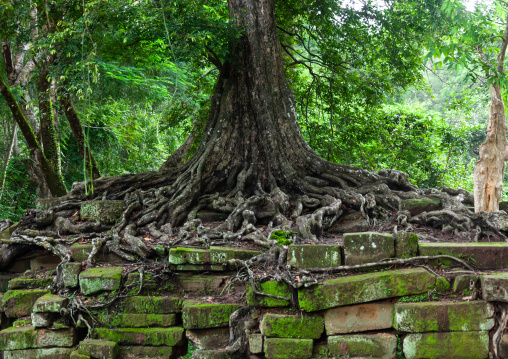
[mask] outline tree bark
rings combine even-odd
[[[88,173],[92,179],[100,178],[100,173],[95,159],[90,149],[87,145],[85,139],[81,123],[78,115],[74,107],[71,99],[68,93],[60,88],[59,93],[59,100],[69,124],[78,148],[78,152],[85,162],[86,168]]]
[[[14,122],[11,135],[11,138],[7,152],[4,165],[2,169],[1,176],[2,174],[2,179],[0,182],[0,199],[1,201],[3,195],[7,173],[8,165],[13,152],[15,143],[16,143],[17,131],[17,124],[18,123]]]
[[[475,212],[494,212],[499,210],[499,203],[502,197],[503,179],[505,167],[505,163],[508,159],[508,142],[506,136],[507,129],[505,109],[499,85],[490,85],[491,99],[491,105],[489,111],[489,116],[487,130],[487,137],[484,143],[480,147],[480,157],[476,164],[474,172],[474,194]]]
[[[40,165],[46,183],[50,191],[53,196],[63,196],[67,193],[62,177],[54,170],[45,156],[39,143],[32,129],[15,98],[10,90],[0,77],[0,91],[7,103],[13,115],[14,119],[17,123],[31,151]]]

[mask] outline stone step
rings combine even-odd
[[[94,331],[94,339],[102,339],[115,342],[121,345],[161,346],[167,346],[172,347],[182,344],[184,337],[184,329],[180,327],[175,327],[171,328],[118,328],[114,329],[104,328],[96,328]]]
[[[7,317],[21,317],[26,316],[31,314],[34,305],[38,298],[44,295],[49,293],[49,290],[35,289],[30,290],[10,290],[5,293],[2,298],[2,307],[4,312]]]
[[[483,299],[489,301],[493,301],[508,302],[508,272],[498,272],[496,273],[480,275],[480,279],[482,291],[482,295]]]
[[[73,349],[67,348],[44,348],[42,349],[33,349],[23,350],[3,351],[3,358],[6,359],[70,359],[71,355]]]
[[[186,330],[186,337],[191,343],[194,348],[201,349],[214,350],[224,348],[229,344],[229,335],[230,337],[229,327],[225,327],[221,328],[197,329],[190,329]]]
[[[204,249],[186,248],[181,247],[173,248],[169,250],[168,260],[170,264],[177,265],[221,265],[232,259],[247,260],[262,252],[258,251],[223,247],[216,247],[212,246],[209,250]]]
[[[322,316],[300,316],[276,314],[266,314],[260,324],[261,333],[267,337],[289,338],[306,339],[319,339],[324,330],[324,322]]]
[[[508,243],[504,242],[497,242],[483,243],[419,243],[419,252],[421,256],[425,256],[448,255],[456,257],[463,260],[473,266],[479,269],[499,269],[508,268]],[[459,265],[455,261],[447,259],[439,259],[442,264],[455,266]]]
[[[72,347],[76,342],[76,332],[74,328],[60,329],[55,330],[47,329],[35,329],[32,327],[12,327],[7,329],[0,331],[0,350],[12,350],[31,349],[55,347]]]
[[[312,244],[310,245],[290,245],[288,249],[287,259],[287,263],[296,268],[304,269],[307,268],[319,268],[341,266],[341,245],[328,245]]]
[[[397,338],[394,334],[381,333],[377,334],[358,334],[329,336],[328,339],[328,356],[352,357],[354,358],[363,357],[386,359],[391,359],[395,358],[397,346]]]
[[[461,332],[439,333],[418,333],[406,335],[403,341],[403,353],[407,359],[415,359],[419,358],[438,359],[446,358],[453,359],[484,359],[489,357],[489,336],[488,332],[480,332]]]
[[[120,287],[123,269],[122,267],[107,267],[105,268],[92,268],[80,273],[79,278],[79,283],[81,291],[84,295],[91,295],[100,293],[106,291],[112,291],[119,290]]]
[[[70,246],[71,255],[71,259],[75,262],[85,262],[87,259],[93,248],[93,244],[84,243],[86,244],[79,244],[77,243]],[[110,263],[108,264],[117,263],[121,263],[126,261],[119,256],[114,253],[110,252],[106,249],[100,249],[95,258],[95,260],[100,263]]]
[[[394,305],[393,327],[399,331],[410,332],[412,333],[423,332],[488,331],[494,327],[494,306],[484,301],[472,301],[470,302],[430,302],[408,303],[398,303]]]
[[[266,358],[271,359],[285,359],[289,358],[296,359],[307,359],[312,356],[313,346],[313,339],[299,339],[277,338],[266,338],[264,342],[264,351]]]
[[[318,285],[307,288],[299,288],[298,293],[299,305],[302,310],[309,312],[347,305],[364,303],[389,298],[426,293],[435,287],[436,280],[435,276],[424,269],[418,268],[393,270],[357,275],[353,275],[334,279],[326,280]]]
[[[97,339],[86,339],[80,342],[78,352],[81,354],[87,355],[88,357],[106,359],[116,359],[119,354],[119,347],[116,342]]]
[[[388,233],[366,232],[361,232],[359,233],[345,233],[343,237],[344,247],[345,265],[354,265],[358,264],[376,262],[386,258],[390,258],[395,256],[395,241],[393,235]]]
[[[183,301],[181,297],[159,296],[133,296],[124,299],[121,303],[120,306],[125,313],[138,314],[169,314],[181,312]]]
[[[137,328],[160,327],[170,327],[176,325],[179,321],[176,314],[127,314],[115,313],[107,314],[101,313],[97,315],[100,322],[105,323],[109,326],[123,328]]]
[[[229,319],[232,313],[241,308],[241,304],[214,304],[202,303],[191,300],[189,301],[185,301],[183,305],[182,312],[183,327],[186,329],[202,329],[206,328],[229,327]]]
[[[35,303],[33,307],[33,312],[37,313],[44,312],[59,313],[61,309],[67,306],[68,300],[67,298],[52,294],[49,293],[45,295],[38,298]]]

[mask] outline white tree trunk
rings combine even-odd
[[[500,86],[496,86],[490,85],[491,99],[487,130],[487,137],[484,143],[480,147],[480,157],[476,164],[474,174],[474,190],[475,212],[494,212],[499,210],[499,205],[502,195],[503,179],[505,166],[505,162],[508,158],[508,142],[506,136],[507,129],[505,109],[501,93]]]

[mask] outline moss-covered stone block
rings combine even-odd
[[[107,359],[116,359],[119,354],[119,347],[116,342],[96,339],[86,339],[81,341],[79,345],[79,352],[94,358]]]
[[[288,306],[292,303],[288,300],[273,298],[261,295],[255,294],[255,292],[250,284],[247,284],[247,291],[246,297],[248,306],[263,307],[281,307]],[[263,292],[268,294],[275,295],[280,297],[291,298],[291,290],[286,283],[282,282],[272,281],[266,281],[261,283],[256,283],[258,293],[259,292]]]
[[[71,258],[76,262],[83,262],[87,260],[89,255],[92,250],[93,246],[92,244],[81,244],[75,243],[70,248],[71,254]],[[106,263],[110,264],[115,263],[120,263],[124,262],[124,259],[117,255],[108,251],[107,249],[101,249],[95,257],[96,261],[102,263]]]
[[[418,252],[418,236],[417,234],[404,231],[399,231],[395,236],[395,257],[400,258],[411,258],[417,256]]]
[[[168,262],[173,265],[190,264],[202,265],[203,264],[210,264],[210,251],[205,249],[185,248],[178,247],[176,248],[170,248],[168,256]]]
[[[181,344],[184,337],[184,329],[180,327],[175,327],[173,328],[120,328],[116,329],[100,328],[96,328],[94,332],[94,338],[116,342],[120,345],[132,345],[155,346],[167,346],[171,347]]]
[[[341,266],[341,245],[326,245],[312,244],[310,245],[290,245],[288,249],[287,263],[296,268],[319,268]]]
[[[77,337],[75,329],[71,327],[72,328],[58,329],[36,329],[36,347],[40,348],[49,347],[71,347],[75,345],[77,341]]]
[[[347,306],[333,308],[326,310],[323,314],[326,332],[328,336],[336,334],[342,334],[367,331],[392,328],[392,303],[387,301],[385,302],[369,303]]]
[[[401,206],[403,210],[408,210],[411,214],[413,216],[426,212],[443,209],[443,207],[441,199],[435,198],[417,198],[415,199],[407,199],[402,201]]]
[[[406,303],[397,303],[394,307],[393,324],[394,328],[400,331],[411,332],[444,332],[467,331],[489,331],[494,325],[494,309],[492,305],[484,301],[471,301],[467,302],[428,302]]]
[[[178,297],[146,296],[135,296],[124,299],[121,305],[125,313],[140,314],[168,314],[181,312],[183,302],[182,298]]]
[[[322,317],[318,316],[300,316],[276,314],[266,314],[260,324],[261,333],[267,337],[289,338],[306,339],[319,339],[324,330],[324,322]]]
[[[96,317],[103,323],[110,327],[131,328],[160,327],[170,327],[176,325],[178,321],[176,314],[143,314],[115,313],[107,314],[101,313]]]
[[[311,287],[298,289],[298,295],[300,308],[308,312],[331,308],[346,305],[363,303],[388,298],[426,293],[430,290],[434,289],[435,283],[435,276],[431,274],[424,269],[418,268],[394,270],[342,277],[341,278],[326,280],[321,284]]]
[[[70,358],[68,359],[91,359],[91,357],[87,355],[81,353],[77,350],[76,350],[72,352],[71,351]]]
[[[186,293],[191,293],[195,292],[200,293],[205,293],[218,291],[222,289],[226,284],[230,278],[229,276],[221,275],[201,275],[197,274],[195,275],[179,275],[175,276],[175,286],[182,290]]]
[[[449,282],[447,278],[443,277],[437,277],[435,287],[437,295],[438,294],[446,294],[452,291],[452,284]]]
[[[508,243],[502,242],[493,242],[487,243],[483,242],[477,243],[419,243],[419,252],[421,256],[429,256],[446,255],[456,257],[480,269],[502,269],[508,267]],[[444,258],[439,260],[440,263],[449,266],[457,266],[458,264],[453,260]]]
[[[383,259],[394,257],[395,253],[395,244],[393,234],[372,232],[362,232],[358,233],[345,233],[343,238],[344,242],[345,265],[354,265],[358,264],[376,262]]]
[[[34,289],[32,290],[10,290],[6,292],[3,296],[2,301],[2,307],[7,317],[21,317],[26,316],[31,314],[33,306],[38,298],[44,295],[49,293],[50,290]]]
[[[8,288],[12,290],[19,289],[34,289],[47,288],[52,285],[53,281],[53,277],[41,278],[25,278],[20,277],[12,279],[8,282]]]
[[[71,358],[72,349],[68,348],[45,348],[41,349],[35,349],[21,350],[5,351],[3,358],[6,359],[67,359]]]
[[[92,221],[111,224],[116,222],[120,217],[125,208],[125,203],[121,200],[101,200],[97,201],[95,200],[93,201],[87,201],[82,203],[80,213],[81,220],[86,221]]]
[[[482,292],[482,296],[484,300],[489,301],[493,301],[508,302],[508,272],[499,272],[497,273],[481,275],[480,277]]]
[[[263,352],[263,346],[264,338],[262,334],[249,334],[248,337],[249,347],[249,351],[254,354],[259,354]]]
[[[36,347],[37,335],[36,330],[32,327],[12,327],[7,329],[0,331],[0,350],[16,350],[27,349]]]
[[[313,344],[313,340],[309,339],[298,339],[276,338],[266,338],[264,342],[264,352],[267,359],[285,359],[289,358],[296,359],[307,359],[312,357]]]
[[[200,350],[196,350],[193,354],[191,359],[233,359],[233,357],[230,353],[223,350],[209,350],[204,349]]]
[[[471,294],[471,286],[474,290],[479,279],[479,276],[466,274],[467,275],[460,275],[456,277],[453,283],[453,292],[463,294],[465,290],[469,291],[468,295]]]
[[[410,334],[405,337],[403,341],[403,353],[407,359],[427,358],[430,359],[440,359],[444,358],[451,359],[461,359],[465,358],[472,359],[484,359],[489,357],[489,336],[487,332],[460,332],[438,333],[420,333]]]
[[[31,314],[31,318],[32,326],[36,328],[50,327],[53,322],[55,316],[54,314],[56,313],[38,313],[32,312]]]
[[[182,313],[183,327],[186,329],[204,328],[229,327],[229,319],[231,314],[242,306],[238,304],[213,304],[201,303],[194,301],[186,301],[183,306]]]
[[[397,340],[396,335],[384,333],[378,334],[361,334],[333,336],[328,337],[328,348],[330,356],[351,357],[379,358],[380,359],[391,359],[395,358],[397,346]]]
[[[67,298],[58,295],[54,295],[49,293],[38,298],[35,303],[33,307],[33,312],[46,312],[59,313],[62,308],[67,306],[68,300]]]
[[[229,327],[224,327],[222,328],[194,329],[190,329],[186,330],[186,337],[191,343],[194,348],[201,349],[209,349],[209,350],[225,348],[229,343]]]
[[[175,347],[159,346],[119,346],[119,358],[141,358],[158,359],[177,358],[181,358],[179,351]],[[184,354],[184,352],[181,353]]]
[[[253,257],[262,253],[259,251],[236,248],[219,247],[211,246],[210,249],[210,264],[223,264],[227,262],[232,259],[247,260]]]
[[[125,283],[126,286],[130,286],[136,293],[139,288],[140,282],[140,272],[133,272],[128,274]],[[153,275],[149,273],[145,273],[143,276],[143,284],[142,289],[149,290],[153,290],[158,288],[159,286],[156,279]]]
[[[67,262],[69,263],[65,263],[62,267],[62,274],[64,285],[67,288],[76,288],[79,284],[79,273],[81,273],[81,263],[75,262]]]
[[[81,292],[85,295],[90,295],[100,293],[104,291],[111,291],[118,290],[120,287],[123,268],[121,267],[108,267],[106,268],[93,268],[80,273],[79,277],[79,281]]]

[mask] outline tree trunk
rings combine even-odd
[[[53,196],[62,196],[66,194],[66,189],[62,178],[53,168],[48,160],[45,156],[39,143],[30,125],[24,115],[20,107],[12,93],[0,76],[0,91],[7,103],[13,115],[14,119],[17,123],[25,139],[30,150],[39,164],[46,183],[50,191]]]
[[[484,143],[480,147],[480,157],[476,164],[474,174],[474,191],[475,213],[483,211],[488,212],[494,212],[499,210],[499,203],[502,196],[502,192],[505,163],[508,159],[508,144],[506,136],[507,129],[505,109],[499,85],[490,85],[491,99],[487,130],[487,137]]]
[[[88,173],[92,179],[100,178],[100,173],[95,158],[86,143],[79,117],[74,108],[70,95],[61,89],[59,92],[59,100],[74,136],[78,148],[78,152],[85,162],[86,168]]]
[[[14,122],[12,130],[11,139],[8,148],[6,156],[4,165],[0,174],[2,176],[2,180],[0,182],[0,201],[2,198],[3,194],[6,180],[8,165],[14,149],[16,141],[17,133],[17,124],[18,123]]]

